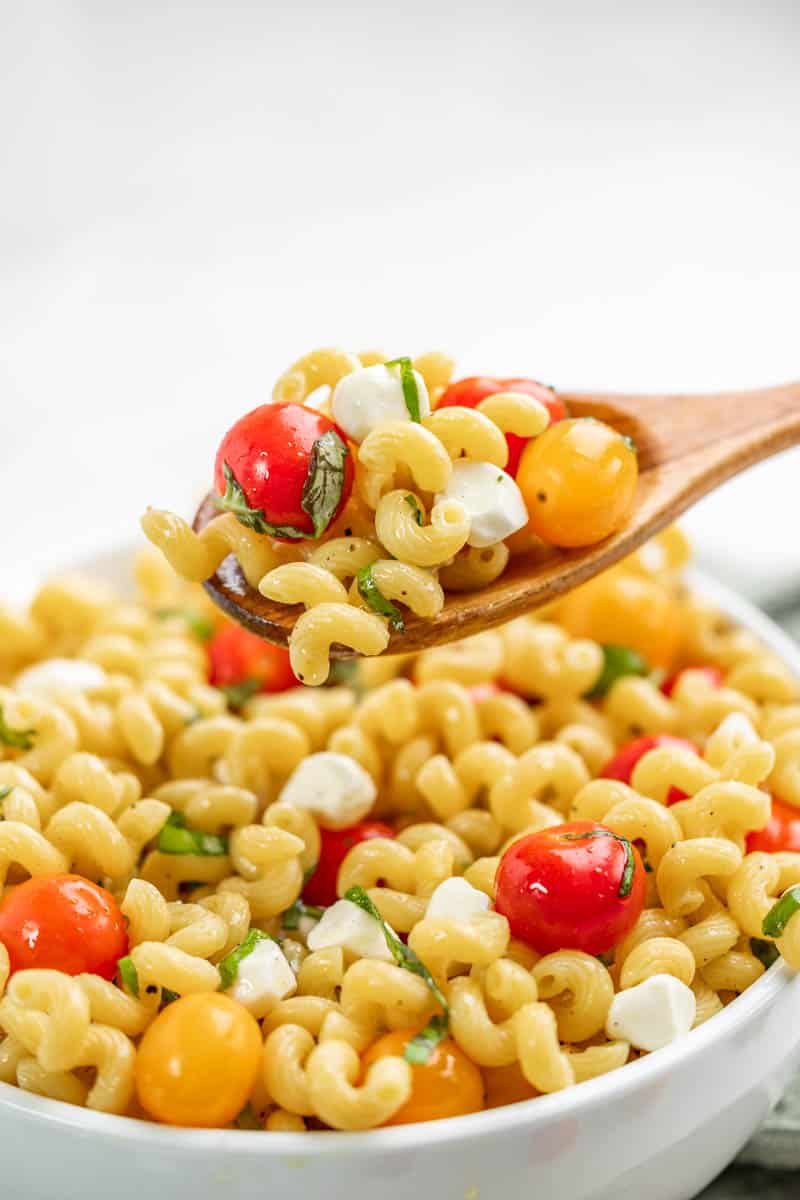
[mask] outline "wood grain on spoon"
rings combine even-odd
[[[629,554],[719,484],[757,462],[800,441],[800,383],[759,390],[711,395],[597,395],[560,393],[573,416],[595,416],[636,440],[640,475],[635,506],[625,527],[612,537],[588,548],[514,558],[503,575],[490,586],[470,593],[448,593],[443,611],[435,619],[423,619],[407,613],[404,633],[392,633],[387,653],[415,651],[480,632],[553,600]],[[212,599],[231,617],[266,640],[285,645],[302,606],[287,607],[268,600],[247,584],[236,559],[229,555],[205,586]],[[198,532],[219,513],[209,495],[198,510],[193,526]],[[350,648],[333,646],[332,657],[352,657]]]

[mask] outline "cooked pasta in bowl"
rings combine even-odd
[[[684,540],[671,530],[641,553],[538,615],[424,654],[363,661],[324,688],[298,688],[286,654],[230,624],[152,550],[137,553],[133,599],[100,578],[59,577],[41,586],[27,611],[0,610],[0,1114],[6,1175],[23,1195],[135,1196],[151,1181],[175,1197],[256,1196],[408,1196],[423,1186],[451,1198],[490,1196],[499,1176],[508,1196],[623,1197],[688,1198],[731,1157],[757,1124],[799,1055],[800,859],[798,652],[767,620],[706,581],[686,589]]]

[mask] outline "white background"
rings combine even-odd
[[[532,374],[565,387],[692,390],[756,385],[800,377],[800,6],[791,0],[714,3],[469,2],[351,3],[22,3],[0,0],[0,214],[0,471],[4,495],[3,560],[33,569],[80,554],[89,546],[135,535],[137,515],[148,501],[188,512],[209,477],[215,442],[235,417],[266,398],[276,373],[315,344],[377,345],[397,355],[440,345],[455,352],[463,369]],[[706,561],[762,599],[800,582],[796,526],[799,456],[791,453],[702,503],[689,521]]]

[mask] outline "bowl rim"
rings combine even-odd
[[[721,1011],[682,1039],[613,1071],[554,1093],[476,1113],[437,1121],[356,1132],[310,1131],[303,1133],[275,1132],[268,1138],[252,1138],[251,1131],[178,1127],[94,1111],[30,1093],[9,1084],[0,1082],[0,1121],[5,1110],[47,1125],[58,1125],[73,1133],[155,1148],[168,1148],[175,1154],[194,1154],[199,1151],[227,1149],[238,1156],[291,1158],[297,1160],[402,1151],[513,1132],[523,1127],[529,1132],[654,1083],[691,1057],[699,1056],[766,1009],[781,991],[798,976],[779,959],[764,975]],[[765,614],[741,596],[695,567],[687,571],[689,586],[754,633],[800,677],[800,647]],[[90,570],[105,553],[101,550],[81,567]]]

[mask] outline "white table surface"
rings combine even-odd
[[[800,375],[798,320],[800,157],[798,152],[800,9],[792,0],[667,5],[409,0],[403,5],[309,2],[180,4],[99,2],[18,5],[0,0],[0,119],[5,129],[0,181],[0,456],[6,514],[1,541],[4,559],[36,571],[100,543],[128,537],[146,502],[188,510],[207,479],[216,442],[231,420],[266,397],[274,377],[295,355],[316,344],[381,345],[398,354],[441,344],[455,352],[464,371],[528,372],[568,388],[693,389],[752,386]],[[766,600],[800,580],[795,518],[800,453],[792,452],[728,486],[696,508],[688,522],[707,564],[752,595]]]

